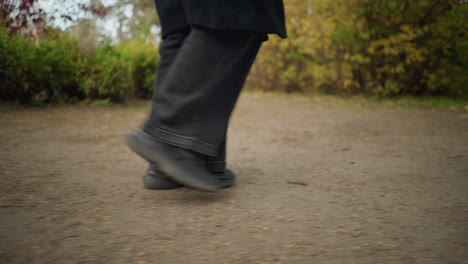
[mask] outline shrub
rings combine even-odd
[[[103,99],[108,98],[114,102],[124,102],[130,99],[137,98],[150,98],[152,93],[155,77],[155,71],[158,58],[158,53],[156,48],[150,44],[139,41],[130,41],[123,44],[115,46],[107,42],[97,48],[94,57],[89,58],[86,74],[83,78],[83,83],[81,88],[85,95],[89,98]]]
[[[1,82],[0,87],[0,100],[16,100],[22,103],[43,103],[69,101],[72,99],[79,99],[83,96],[79,91],[79,80],[82,57],[77,48],[75,39],[71,37],[53,33],[45,40],[38,45],[28,39],[23,38],[19,36],[9,36],[4,28],[0,28],[0,62],[1,66],[0,75]]]
[[[94,99],[103,99],[107,98],[114,102],[122,102],[133,96],[133,89],[131,81],[130,67],[130,59],[128,55],[124,53],[116,47],[109,44],[110,43],[105,43],[104,45],[96,49],[95,56],[88,59],[86,73],[83,77],[81,88],[87,98]]]
[[[119,45],[113,45],[109,42],[104,42],[91,54],[80,50],[78,46],[78,40],[65,32],[54,30],[49,30],[49,35],[45,38],[40,39],[39,46],[29,39],[19,36],[9,36],[5,28],[0,28],[0,100],[17,101],[27,104],[35,104],[65,102],[87,99],[109,100],[113,102],[123,102],[135,98],[150,98],[152,93],[158,56],[157,49],[150,44],[139,41],[132,41]]]
[[[286,0],[285,5],[289,38],[285,40],[272,39],[263,46],[248,81],[249,87],[265,90],[296,91],[320,91],[330,93],[349,94],[358,93],[379,96],[392,96],[405,94],[416,95],[435,95],[468,96],[468,48],[466,17],[468,5],[456,0],[441,1],[419,0],[404,1],[392,0],[375,1],[371,0],[318,0],[312,1]]]
[[[146,43],[142,41],[131,41],[124,43],[120,48],[131,55],[131,64],[132,82],[134,89],[135,96],[138,98],[143,98],[147,99],[152,97],[153,92],[156,78],[156,66],[159,59],[159,55],[157,50],[153,45]]]

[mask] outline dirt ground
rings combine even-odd
[[[293,96],[261,95],[243,95],[234,113],[229,134],[228,155],[229,166],[238,176],[237,185],[213,195],[186,188],[166,191],[143,190],[141,178],[147,164],[124,145],[124,135],[141,125],[148,113],[148,105],[127,107],[64,106],[48,108],[26,108],[8,105],[0,107],[0,263],[298,263],[355,263],[359,264],[394,263],[468,263],[468,120],[466,112],[415,108],[405,108],[373,103],[356,103],[325,97],[304,98]]]

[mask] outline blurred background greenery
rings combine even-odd
[[[346,95],[360,95],[376,97],[415,96],[429,96],[468,98],[468,2],[464,0],[284,0],[289,38],[284,41],[273,35],[263,46],[247,82],[247,89],[252,90],[310,94],[319,93]],[[152,0],[89,0],[77,1],[55,0],[3,0],[0,4],[0,101],[14,101],[26,104],[42,104],[96,100],[111,103],[119,103],[131,100],[151,98],[158,59],[158,21]]]

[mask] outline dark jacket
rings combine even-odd
[[[275,33],[284,38],[286,37],[286,33],[283,0],[155,0],[156,7],[160,18],[163,38],[172,33],[187,27],[187,25],[197,25],[213,29],[222,30],[247,31],[270,33]]]

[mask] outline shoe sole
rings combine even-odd
[[[136,153],[143,158],[150,162],[156,163],[160,166],[161,170],[177,182],[186,186],[194,188],[202,191],[211,192],[215,192],[220,189],[218,186],[207,183],[194,177],[182,169],[179,168],[176,164],[165,157],[158,149],[160,148],[157,143],[155,143],[150,140],[143,137],[143,135],[139,136],[134,134],[128,134],[126,140],[127,145]]]
[[[162,178],[148,175],[144,175],[142,179],[143,183],[143,185],[146,189],[153,190],[169,190],[179,188],[184,186],[168,178]]]
[[[143,182],[143,186],[147,189],[152,190],[169,190],[179,188],[184,186],[178,183],[177,183],[171,179],[167,178],[161,178],[153,175],[145,174],[142,178]],[[235,177],[233,173],[229,170],[227,170],[223,173],[228,174],[228,177],[224,176],[224,178],[220,178],[220,182],[221,182],[220,188],[224,189],[232,187],[235,183]]]

